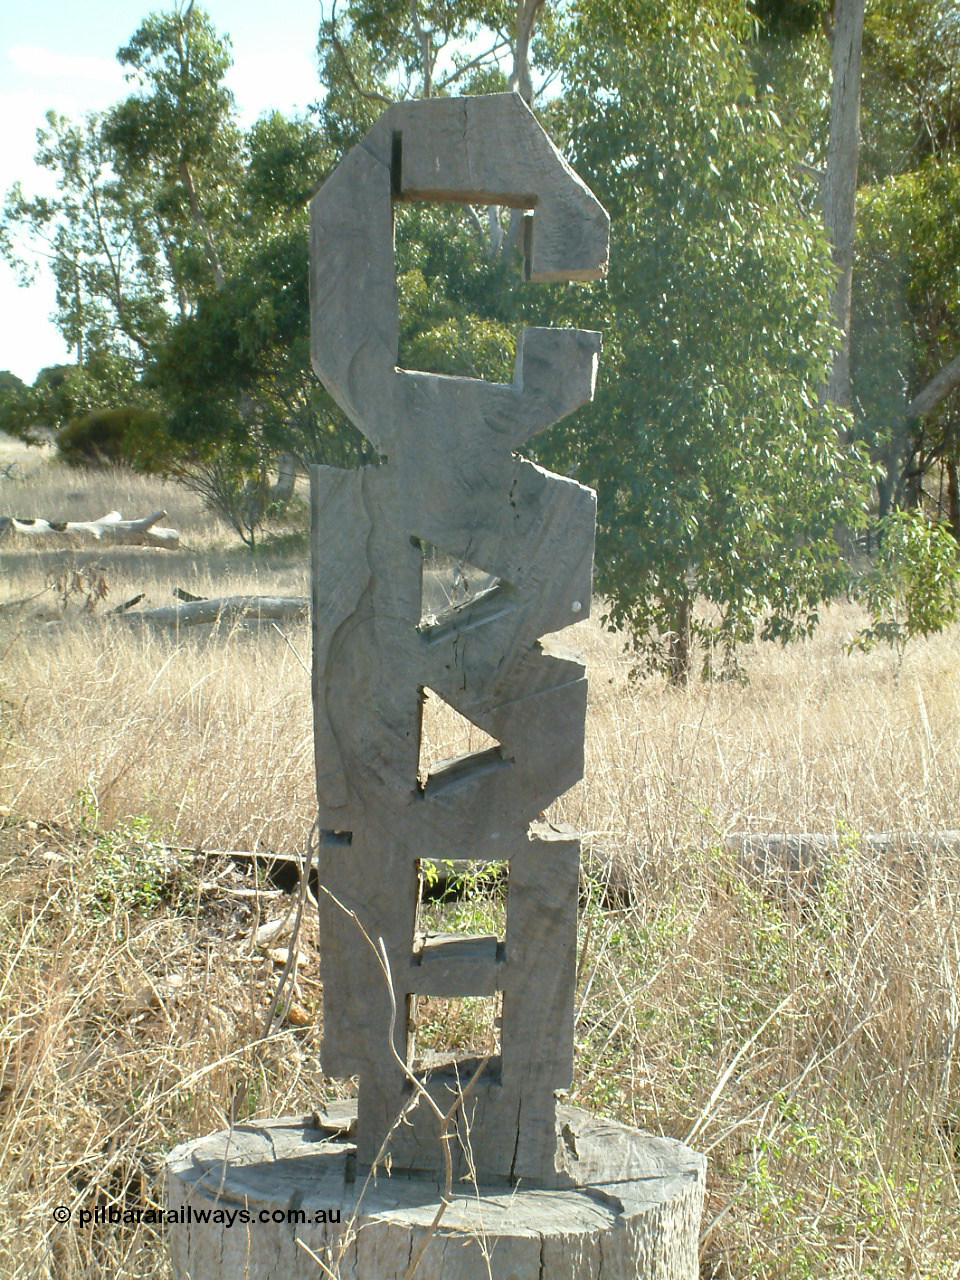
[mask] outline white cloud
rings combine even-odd
[[[244,52],[242,57],[238,57],[225,78],[234,95],[242,118],[250,123],[263,111],[278,109],[286,113],[295,110],[303,110],[321,97],[321,90],[316,63],[310,54],[301,50],[267,49],[254,53]]]
[[[0,94],[0,118],[7,122],[0,144],[0,197],[17,180],[21,180],[27,192],[51,193],[55,187],[54,175],[35,166],[33,157],[36,150],[36,131],[45,124],[45,111],[52,109],[68,116],[75,115],[77,104],[75,100],[59,92],[52,94],[28,91],[10,93]]]
[[[32,382],[40,368],[53,364],[67,362],[72,359],[58,332],[49,319],[56,302],[54,283],[48,275],[39,276],[35,283],[27,288],[18,287],[14,274],[7,265],[0,262],[0,369],[9,369],[28,383]]]
[[[122,70],[115,59],[92,56],[61,53],[33,45],[14,45],[8,51],[8,57],[18,71],[33,76],[46,79],[91,81],[120,88],[124,83]]]

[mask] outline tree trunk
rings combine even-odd
[[[536,22],[545,0],[517,0],[515,35],[513,50],[513,67],[508,82],[508,89],[519,94],[532,109],[534,95],[529,60],[529,48]],[[516,208],[511,210],[509,227],[505,236],[500,226],[499,209],[492,205],[488,211],[490,234],[488,255],[491,260],[510,254],[519,242],[524,211]]]
[[[297,473],[297,456],[288,452],[283,452],[279,454],[277,463],[278,477],[276,482],[270,490],[270,502],[287,502],[292,496],[294,491]]]
[[[910,469],[906,472],[902,489],[902,505],[909,510],[919,510],[922,504],[923,492],[923,471],[915,460]]]
[[[832,78],[830,125],[826,169],[821,194],[824,222],[831,240],[838,275],[830,306],[843,336],[821,397],[826,401],[849,407],[851,401],[850,360],[851,301],[855,222],[855,204],[860,136],[861,55],[865,0],[835,0],[831,36],[831,60]]]
[[[182,160],[179,167],[181,180],[187,193],[192,217],[204,240],[205,252],[213,275],[216,290],[221,293],[225,286],[225,280],[213,233],[203,214],[189,165],[186,161]]]
[[[559,1114],[565,1186],[548,1191],[536,1187],[459,1184],[442,1196],[435,1179],[381,1172],[375,1179],[356,1169],[353,1107],[334,1106],[302,1122],[295,1118],[254,1121],[177,1146],[165,1162],[171,1273],[175,1280],[316,1280],[337,1276],[342,1280],[488,1280],[492,1277],[546,1277],[550,1280],[690,1280],[698,1271],[698,1240],[705,1181],[705,1159],[676,1140],[653,1135],[561,1105]]]
[[[691,634],[692,598],[688,593],[684,593],[675,600],[675,610],[674,627],[669,640],[668,663],[668,676],[670,684],[677,687],[685,687],[689,684],[691,653]]]
[[[182,626],[222,622],[232,622],[242,619],[253,621],[283,620],[304,621],[309,615],[310,602],[308,597],[233,596],[187,601],[180,600],[177,604],[124,613],[118,616],[130,621]]]
[[[946,466],[947,474],[948,502],[948,524],[951,532],[955,539],[960,543],[960,465],[955,459],[947,462]]]
[[[935,375],[909,404],[904,415],[908,421],[918,418],[932,411],[960,384],[960,355],[958,355]]]
[[[513,70],[508,81],[508,88],[512,91],[519,93],[528,106],[532,106],[533,90],[529,62],[529,47],[536,21],[545,0],[518,0],[517,7]]]
[[[896,489],[896,478],[889,464],[885,464],[884,473],[877,479],[878,501],[878,516],[882,520],[891,510]]]

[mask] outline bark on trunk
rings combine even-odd
[[[855,203],[860,135],[861,55],[865,0],[835,0],[831,44],[832,80],[830,126],[826,170],[821,194],[824,222],[832,242],[834,262],[838,273],[831,303],[833,313],[843,336],[822,394],[825,401],[847,406],[851,403],[850,356],[851,302],[855,223]]]
[[[215,287],[218,292],[223,291],[226,284],[213,233],[203,214],[189,165],[186,161],[180,161],[180,177],[188,196],[192,218],[203,236],[205,251],[214,279]]]
[[[691,653],[691,630],[692,600],[689,594],[683,594],[676,600],[674,628],[669,641],[668,666],[669,683],[680,688],[689,684]]]
[[[532,106],[533,96],[532,80],[529,62],[529,48],[537,18],[545,0],[518,0],[517,6],[516,29],[513,70],[508,81],[508,88],[512,91],[519,93],[528,106]]]
[[[532,109],[534,95],[529,60],[529,48],[536,22],[545,0],[517,0],[515,35],[513,50],[513,67],[508,82],[508,89],[519,94]],[[505,236],[500,226],[498,206],[491,206],[488,210],[489,227],[490,231],[488,253],[490,259],[502,258],[511,253],[519,241],[525,211],[518,209],[511,209],[509,228]]]
[[[950,530],[955,539],[960,543],[960,465],[955,459],[946,463],[948,496],[948,521]]]
[[[177,1147],[166,1161],[167,1206],[172,1212],[168,1234],[174,1280],[315,1280],[336,1275],[342,1280],[425,1280],[489,1280],[490,1276],[577,1280],[588,1275],[596,1280],[688,1280],[697,1274],[698,1237],[705,1183],[705,1159],[676,1140],[647,1134],[609,1120],[599,1121],[579,1109],[560,1106],[557,1125],[565,1141],[560,1154],[565,1175],[562,1190],[457,1184],[449,1194],[428,1177],[381,1173],[374,1179],[356,1171],[355,1105],[333,1104],[306,1121],[290,1118],[249,1122]],[[304,1202],[301,1223],[292,1225],[289,1209]],[[242,1208],[248,1213],[249,1227],[235,1217]]]
[[[295,455],[288,452],[279,454],[277,465],[278,475],[277,481],[270,490],[270,501],[277,502],[286,502],[293,496],[297,472],[297,459]]]
[[[908,420],[916,419],[932,411],[960,384],[960,353],[952,361],[937,373],[911,402],[907,407],[905,415]]]
[[[878,500],[878,516],[882,520],[891,510],[896,489],[896,476],[888,465],[884,475],[877,480]]]

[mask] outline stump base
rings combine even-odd
[[[460,1185],[432,1229],[442,1200],[435,1178],[378,1172],[376,1179],[357,1169],[349,1110],[307,1119],[283,1118],[244,1125],[179,1146],[167,1159],[168,1209],[179,1213],[168,1227],[175,1280],[374,1280],[404,1280],[426,1237],[415,1280],[691,1280],[697,1276],[697,1242],[704,1190],[705,1159],[679,1142],[592,1117],[576,1108],[558,1108],[564,1168],[572,1185],[557,1189]]]

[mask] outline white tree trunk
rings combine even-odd
[[[270,493],[271,501],[285,502],[293,496],[297,474],[297,456],[288,452],[281,452],[278,457],[277,465],[278,477]]]
[[[932,411],[960,384],[960,355],[957,355],[954,359],[938,372],[915,397],[907,407],[905,417],[910,420],[920,417]]]
[[[529,48],[535,24],[544,0],[518,0],[516,17],[513,71],[508,82],[508,88],[520,94],[529,107],[533,105],[533,89],[529,63]]]
[[[831,41],[832,80],[830,126],[826,170],[821,193],[824,222],[832,242],[834,261],[838,274],[831,302],[832,310],[842,336],[823,395],[826,401],[846,406],[851,403],[850,356],[851,303],[855,223],[855,204],[860,137],[861,56],[865,0],[835,0]]]

